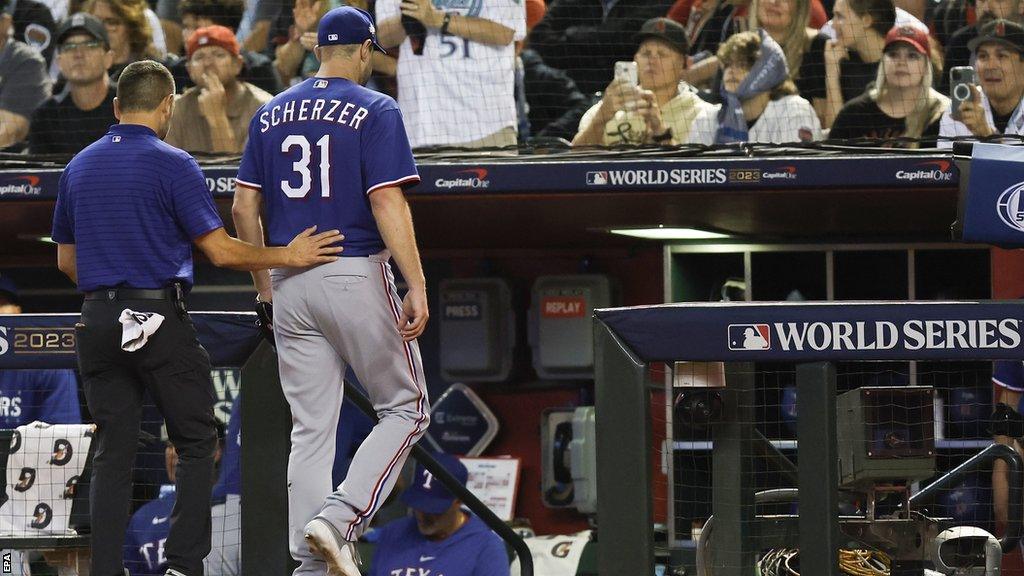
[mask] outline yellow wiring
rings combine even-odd
[[[851,576],[889,576],[891,569],[891,558],[883,552],[871,550],[856,550],[840,549],[839,554],[839,567],[844,574]],[[762,576],[800,576],[795,568],[794,559],[798,559],[799,550],[777,549],[771,549],[758,562],[758,573]]]

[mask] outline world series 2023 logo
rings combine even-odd
[[[76,335],[72,327],[14,327],[0,326],[0,356],[9,352],[16,354],[36,353],[61,354],[75,354]]]

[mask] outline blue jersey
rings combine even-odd
[[[204,176],[195,160],[188,154],[163,142],[150,128],[139,125],[118,124],[111,127],[109,132],[74,157],[61,175],[54,213],[52,237],[58,244],[75,244],[79,290],[86,291],[115,287],[151,289],[166,287],[177,280],[190,288],[193,280],[192,241],[223,226]]]
[[[380,188],[411,185],[419,180],[400,110],[393,99],[343,78],[310,78],[277,96],[258,110],[250,124],[248,139],[239,168],[237,180],[239,184],[261,189],[270,245],[284,246],[307,227],[316,225],[319,231],[338,229],[345,235],[343,257],[366,256],[380,252],[385,248],[369,204],[369,194]]]
[[[81,423],[81,416],[77,380],[74,372],[70,370],[8,370],[0,371],[0,428],[11,429],[37,420],[50,424],[72,424]]]
[[[429,541],[419,531],[414,518],[408,517],[394,521],[375,531],[377,545],[374,555],[370,576],[508,576],[510,572],[509,558],[503,541],[474,515],[470,514],[467,522],[454,534],[441,541]]]
[[[170,517],[175,501],[175,490],[173,485],[166,485],[161,487],[160,497],[139,508],[131,518],[126,535],[124,565],[132,576],[162,576],[166,568],[165,543],[170,527]]]

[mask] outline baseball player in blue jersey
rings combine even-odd
[[[273,321],[283,391],[292,412],[291,450],[288,468],[290,551],[300,565],[294,574],[359,576],[354,544],[392,488],[412,445],[424,434],[429,421],[427,392],[416,338],[423,332],[428,316],[425,282],[403,187],[419,181],[400,110],[392,98],[361,86],[370,76],[372,51],[379,50],[373,22],[368,13],[349,6],[330,10],[320,21],[315,53],[321,64],[316,75],[280,94],[255,113],[239,169],[233,214],[240,237],[259,244],[264,239],[260,211],[262,204],[270,244],[279,245],[292,230],[327,222],[345,232],[343,257],[328,266],[312,269],[279,268],[253,276],[261,300],[272,299],[277,312]],[[344,481],[333,491],[331,470],[346,367],[351,367],[373,401],[380,420],[357,451]],[[398,298],[389,258],[394,258],[409,288],[404,300]]]
[[[394,521],[368,534],[377,544],[369,576],[508,576],[510,572],[508,553],[502,540],[479,518],[461,508],[461,502],[426,469],[418,465],[413,482],[402,494],[401,500],[413,510],[414,515]],[[469,472],[456,456],[438,453],[435,459],[465,486]]]

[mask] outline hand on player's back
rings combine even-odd
[[[429,317],[428,306],[425,289],[410,289],[403,300],[401,317],[397,326],[405,342],[415,340],[424,330]]]
[[[314,234],[317,226],[313,226],[306,229],[292,240],[287,247],[289,251],[289,266],[298,268],[311,266],[336,261],[343,250],[342,246],[331,246],[343,240],[344,236],[337,230],[332,230]]]

